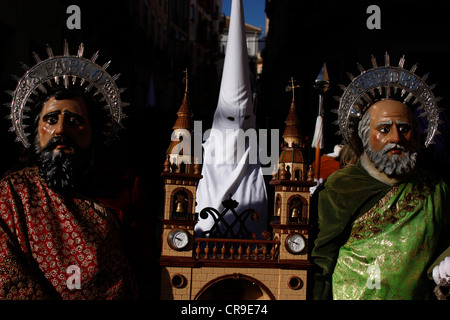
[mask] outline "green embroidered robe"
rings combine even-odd
[[[426,285],[432,285],[426,277],[426,269],[439,249],[438,240],[446,220],[447,187],[444,182],[431,178],[420,170],[406,182],[394,187],[385,184],[371,177],[360,164],[338,171],[329,177],[319,195],[318,206],[319,214],[318,219],[319,231],[311,257],[314,263],[320,268],[314,276],[314,287],[313,295],[315,299],[409,299],[424,298]]]

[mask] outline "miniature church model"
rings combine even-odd
[[[310,229],[309,220],[310,186],[315,185],[311,181],[313,176],[307,169],[303,159],[303,143],[294,98],[287,116],[278,171],[274,174],[270,183],[275,189],[275,203],[271,219],[267,224],[274,232],[265,232],[262,240],[256,240],[248,236],[243,225],[240,233],[231,233],[231,226],[220,218],[227,211],[231,211],[236,218],[232,225],[243,224],[247,217],[256,218],[255,212],[239,210],[239,203],[231,198],[223,200],[224,212],[217,212],[217,221],[206,237],[195,237],[194,228],[199,215],[204,215],[211,211],[218,211],[213,208],[206,208],[195,214],[195,200],[198,183],[201,178],[200,165],[193,163],[191,148],[184,137],[188,134],[192,134],[187,86],[183,101],[178,112],[171,143],[168,149],[162,177],[164,182],[165,201],[162,223],[162,245],[160,263],[162,272],[161,279],[161,300],[192,300],[218,299],[241,300],[274,299],[306,299],[307,273],[311,266],[309,259],[308,240]]]

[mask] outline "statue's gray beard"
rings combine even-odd
[[[416,165],[417,156],[417,152],[412,152],[408,151],[402,146],[394,143],[390,143],[385,146],[382,150],[378,151],[374,151],[371,147],[370,143],[365,144],[365,151],[369,158],[374,164],[377,169],[388,176],[396,176],[401,177],[406,175],[412,172]],[[400,149],[405,152],[403,156],[395,154],[390,156],[386,154],[393,149]]]

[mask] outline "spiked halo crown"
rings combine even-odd
[[[27,126],[23,120],[29,117],[25,113],[31,110],[27,103],[35,103],[33,96],[38,98],[48,93],[47,87],[59,86],[63,85],[66,89],[71,85],[78,85],[81,89],[85,84],[84,91],[88,92],[95,87],[94,97],[101,93],[100,103],[105,103],[104,108],[110,112],[111,120],[107,125],[108,129],[107,135],[107,139],[111,140],[115,138],[119,129],[122,128],[121,121],[125,116],[122,111],[122,107],[128,104],[121,101],[120,95],[124,90],[117,87],[115,82],[121,74],[111,76],[106,72],[106,68],[110,65],[110,61],[101,66],[95,62],[98,56],[98,51],[94,53],[91,59],[83,58],[84,46],[81,42],[76,55],[70,55],[67,41],[64,41],[63,55],[55,56],[51,48],[47,46],[47,50],[48,58],[42,61],[34,51],[33,54],[36,64],[30,68],[24,65],[26,72],[22,77],[17,79],[18,83],[14,92],[8,92],[12,97],[12,102],[6,106],[12,108],[8,117],[12,123],[11,131],[16,133],[16,140],[22,142],[25,148],[30,148],[30,143],[28,139],[29,133],[24,132]]]
[[[358,62],[357,66],[361,74],[355,77],[351,73],[347,73],[352,82],[346,87],[341,87],[344,91],[341,97],[336,99],[339,101],[338,118],[339,132],[344,139],[344,143],[349,144],[354,149],[356,148],[355,143],[352,137],[354,133],[353,122],[360,120],[363,114],[377,101],[383,99],[393,99],[398,100],[404,103],[409,103],[414,98],[411,104],[419,110],[423,110],[419,117],[426,117],[428,124],[426,131],[425,129],[426,137],[424,142],[425,148],[433,143],[433,139],[435,135],[439,134],[438,126],[441,122],[439,119],[439,112],[443,111],[438,107],[437,102],[442,98],[435,97],[432,91],[435,85],[428,86],[425,81],[428,77],[428,73],[422,77],[415,74],[417,68],[417,64],[413,65],[410,70],[404,69],[405,60],[404,55],[400,60],[398,66],[391,66],[388,52],[384,56],[385,66],[378,66],[375,58],[372,54],[372,68],[366,71]]]

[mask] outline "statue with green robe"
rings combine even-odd
[[[428,136],[424,139],[426,147],[437,132],[438,110],[435,99],[428,87],[412,70],[403,69],[404,59],[400,60],[399,67],[391,67],[388,55],[386,65],[380,68],[374,61],[374,68],[363,72],[347,87],[340,101],[338,122],[344,139],[360,157],[358,163],[337,171],[329,177],[318,190],[318,231],[311,257],[318,269],[314,276],[313,299],[362,300],[396,300],[425,299],[433,296],[433,285],[450,279],[450,253],[448,249],[450,242],[449,213],[450,205],[449,188],[441,178],[421,169],[418,156],[423,145],[414,112],[419,101],[422,105],[423,115],[428,121]],[[407,105],[415,97],[414,103]],[[424,100],[425,92],[429,97]],[[409,81],[403,81],[408,76]]]

